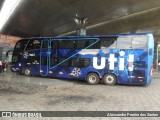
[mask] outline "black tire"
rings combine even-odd
[[[117,81],[117,79],[115,75],[113,74],[106,74],[102,77],[104,78],[102,79],[105,84],[108,85],[115,85]]]
[[[87,83],[90,85],[94,85],[98,84],[100,80],[99,76],[95,73],[89,73],[87,76]]]
[[[31,69],[29,68],[25,68],[24,71],[24,75],[29,76],[31,76]]]

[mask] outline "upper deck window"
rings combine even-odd
[[[84,40],[76,40],[76,49],[85,49],[86,47],[86,41]]]
[[[146,36],[135,36],[133,37],[132,38],[132,48],[135,49],[145,48],[147,46],[148,42],[148,37]]]
[[[86,46],[87,47],[89,48],[87,49],[100,49],[100,41],[97,42],[97,40],[89,40],[85,43],[87,43]],[[91,47],[88,47],[89,46]]]
[[[131,42],[132,39],[131,38],[133,37],[129,36],[119,36],[117,39],[117,49],[131,49],[132,47],[132,40]]]
[[[30,40],[26,48],[26,50],[40,49],[40,40],[39,40],[34,39]]]
[[[140,49],[141,47],[141,49],[146,47],[148,43],[148,39],[147,36],[141,35],[142,36],[138,35],[136,36],[119,36],[117,40],[117,49]]]
[[[49,41],[47,40],[43,40],[41,43],[42,50],[43,49],[48,49],[49,45]]]
[[[51,43],[51,48],[54,49],[58,48],[58,42],[60,41],[56,40],[52,40]]]
[[[59,48],[62,49],[73,49],[75,44],[75,41],[73,40],[60,40],[59,43]]]
[[[51,41],[51,44],[52,48],[65,49],[87,49],[85,48],[90,49],[99,49],[100,47],[100,42],[96,42],[96,40],[91,40],[93,39],[89,40],[88,39],[86,40],[87,39],[84,39],[80,40],[59,40]]]
[[[118,38],[103,38],[101,41],[101,49],[105,48],[109,48],[114,49],[116,48],[116,39]]]

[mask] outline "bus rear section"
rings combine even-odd
[[[142,35],[137,35],[133,36],[131,40],[132,40],[132,47],[134,55],[135,59],[134,57],[133,68],[133,72],[132,70],[129,76],[133,79],[130,80],[132,81],[131,84],[135,85],[139,84],[137,85],[147,85],[151,82],[152,78],[151,71],[152,73],[153,58],[154,46],[154,42],[153,35],[151,34],[146,34]],[[130,65],[130,63],[127,64]],[[128,62],[130,62],[129,60]]]
[[[150,83],[152,79],[151,73],[152,73],[153,56],[154,40],[152,34],[137,34],[133,35],[118,35],[116,39],[112,40],[112,43],[109,39],[111,38],[105,38],[101,39],[101,47],[98,54],[94,56],[93,61],[93,66],[97,71],[99,76],[105,84],[110,85],[118,84],[139,85],[145,85]],[[98,76],[96,75],[92,75],[92,74],[86,77],[87,81],[90,79],[92,81]],[[105,41],[106,43],[103,42]],[[92,72],[95,73],[97,72]]]
[[[148,66],[147,70],[147,74],[146,78],[147,76],[146,84],[149,84],[151,82],[153,73],[152,72],[153,68],[153,64],[154,50],[154,39],[152,34],[148,34],[148,61],[147,65],[148,63],[147,68]]]

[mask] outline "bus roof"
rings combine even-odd
[[[151,33],[137,33],[133,34],[115,34],[101,35],[95,35],[81,36],[62,36],[48,37],[35,37],[23,38],[20,40],[34,39],[66,39],[81,38],[98,38],[96,37],[100,38],[107,37],[111,37],[126,36],[133,36],[140,35],[144,35],[153,34]]]

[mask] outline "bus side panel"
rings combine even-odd
[[[147,68],[148,58],[147,60],[148,53],[147,49],[121,49],[117,50],[115,49],[111,49],[109,53],[106,57],[107,59],[105,70],[105,73],[110,74],[115,74],[117,77],[117,82],[118,84],[122,84],[139,85],[145,84],[147,79],[146,74],[148,69]],[[114,70],[112,70],[111,71],[110,66],[113,66]],[[115,57],[111,59],[110,55],[114,56]],[[114,61],[114,65],[112,62],[110,61]]]
[[[58,66],[53,69],[50,69],[47,76],[55,78],[67,79],[71,79],[75,80],[73,79],[77,80],[75,79],[80,80],[85,80],[86,77],[89,72],[96,72],[97,74],[97,70],[93,69],[93,67],[91,66],[84,68],[70,67],[62,67]]]
[[[127,65],[128,61],[127,63],[128,57],[128,51],[126,50],[114,49],[110,49],[110,51],[107,57],[108,58],[107,63],[106,69],[105,73],[110,74],[115,74],[117,78],[117,83],[120,84],[129,84],[128,73],[128,63]],[[124,61],[123,63],[120,59],[123,59]],[[111,55],[113,57],[114,55],[114,58],[111,59]],[[113,66],[114,70],[111,69]],[[111,62],[114,61],[114,64]],[[123,54],[122,56],[120,55]]]
[[[38,75],[39,77],[40,73],[40,65],[38,64],[39,65],[35,64],[32,64],[31,67],[31,71],[32,75]]]
[[[145,49],[136,49],[132,51],[133,56],[134,55],[133,70],[134,71],[129,71],[130,80],[130,84],[136,85],[140,84],[138,85],[142,85],[146,84],[147,76],[146,78],[147,70],[148,56],[148,52],[147,48]]]

